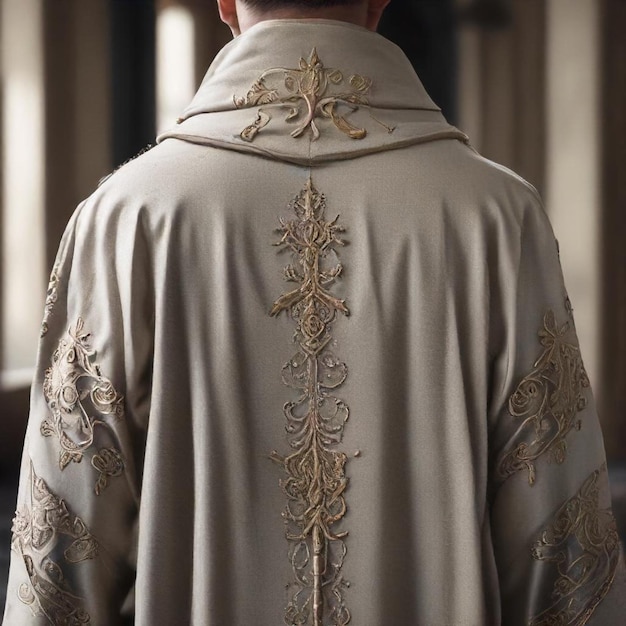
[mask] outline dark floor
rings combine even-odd
[[[0,621],[4,612],[10,549],[10,531],[15,507],[16,493],[16,485],[14,480],[3,479],[0,483]],[[614,467],[609,470],[613,500],[613,507],[618,523],[623,543],[626,545],[626,466],[622,467]]]
[[[11,525],[15,507],[16,493],[16,488],[15,481],[5,479],[0,482],[0,621],[3,615],[6,597],[6,588],[9,562]]]

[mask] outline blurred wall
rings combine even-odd
[[[457,87],[457,11],[455,0],[393,0],[385,10],[378,28],[378,32],[398,45],[409,59],[433,101],[439,106],[450,123],[457,123],[458,108]]]
[[[565,282],[574,307],[582,353],[599,406],[609,461],[626,463],[626,401],[623,390],[626,374],[626,252],[623,243],[626,233],[626,220],[623,209],[626,199],[626,184],[622,173],[626,143],[626,51],[623,35],[626,24],[626,3],[619,0],[459,0],[459,125],[484,155],[515,170],[537,187],[542,195],[559,244]]]
[[[105,0],[55,0],[49,3],[38,0],[2,0],[2,155],[3,205],[2,271],[3,291],[0,333],[4,338],[0,352],[0,474],[12,473],[20,456],[28,409],[28,389],[32,376],[48,276],[65,225],[77,204],[93,190],[98,180],[111,166],[109,3]],[[6,108],[15,91],[26,90],[28,101],[23,98],[16,110]],[[38,141],[29,138],[34,130]],[[24,324],[29,326],[25,331],[19,327]]]
[[[469,136],[473,146],[490,159],[508,166],[532,183],[541,193],[545,193],[546,133],[546,0],[458,0],[458,16],[459,66],[458,73],[459,125]]]
[[[567,287],[573,306],[583,358],[594,389],[600,396],[604,391],[600,362],[601,358],[600,329],[602,324],[600,294],[601,275],[600,228],[603,213],[600,184],[600,45],[600,3],[596,0],[579,0],[574,4],[568,0],[548,0],[546,7],[547,38],[546,55],[546,204],[561,250],[561,259]]]

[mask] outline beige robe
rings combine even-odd
[[[63,237],[48,292],[15,518],[5,625],[56,624],[200,626],[375,626],[624,625],[623,560],[611,508],[602,438],[579,348],[553,234],[537,192],[517,175],[477,155],[461,132],[447,124],[398,48],[376,34],[341,22],[280,20],[260,23],[223,48],[177,126],[159,137],[157,146],[111,175],[76,211]]]

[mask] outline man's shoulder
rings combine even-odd
[[[137,154],[118,166],[109,174],[102,178],[95,192],[112,196],[130,196],[138,198],[145,194],[148,197],[156,191],[162,193],[164,189],[172,189],[174,183],[184,177],[186,173],[202,155],[202,148],[192,143],[180,141],[167,141],[154,145],[150,144],[144,148]]]
[[[385,167],[390,171],[395,171],[398,177],[402,175],[402,185],[411,191],[411,195],[421,202],[429,202],[436,212],[444,205],[448,215],[473,216],[478,220],[503,219],[521,224],[528,212],[545,212],[540,195],[534,186],[513,170],[483,156],[469,144],[453,140],[446,140],[411,146],[406,149],[386,153]]]
[[[450,146],[445,153],[445,169],[450,183],[465,184],[479,194],[499,196],[503,195],[523,203],[529,202],[541,205],[541,198],[536,188],[518,173],[506,166],[484,156],[471,145],[455,142],[456,146]]]
[[[507,190],[513,192],[521,199],[525,201],[527,200],[535,204],[541,205],[542,201],[540,195],[535,186],[514,170],[504,165],[489,159],[472,149],[469,157],[477,169],[484,176],[480,179],[487,185],[498,184]]]
[[[90,195],[79,205],[80,221],[87,227],[105,227],[113,222],[139,221],[153,217],[159,219],[160,214],[170,211],[184,197],[190,181],[204,165],[206,153],[202,146],[182,141],[167,141],[144,149],[137,155],[117,167],[109,174],[104,177]]]

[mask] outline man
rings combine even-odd
[[[386,0],[220,0],[221,16],[237,37],[218,55],[176,128],[159,136],[157,146],[107,179],[78,209],[67,227],[50,282],[18,498],[5,625],[45,624],[234,625],[388,626],[394,624],[437,626],[624,624],[623,563],[610,500],[602,439],[549,224],[536,192],[516,175],[477,156],[461,132],[447,124],[398,48],[373,32]]]

